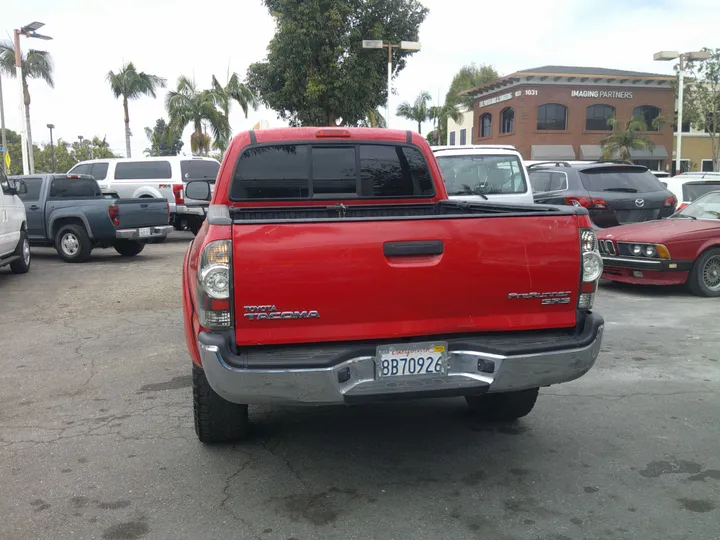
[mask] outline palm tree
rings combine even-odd
[[[34,173],[34,162],[30,115],[30,109],[31,99],[28,87],[28,79],[42,79],[52,88],[54,88],[52,58],[49,52],[30,49],[21,59],[23,96],[27,130],[27,140],[29,155],[29,162],[30,174]],[[0,72],[4,72],[11,77],[16,77],[15,54],[14,44],[4,41],[0,46]]]
[[[192,124],[194,129],[191,138],[191,149],[194,154],[207,154],[210,149],[210,138],[203,128],[209,125],[213,138],[217,141],[229,141],[230,129],[229,122],[222,109],[225,97],[215,89],[205,90],[198,90],[194,81],[185,76],[179,76],[177,83],[177,90],[168,92],[165,102],[167,112],[170,120],[169,125],[170,129],[177,133],[181,133],[187,125]]]
[[[608,119],[608,126],[612,129],[612,133],[603,138],[600,142],[602,149],[602,160],[616,159],[626,161],[631,161],[631,150],[653,150],[655,146],[653,142],[644,132],[648,132],[648,127],[644,119],[640,117],[635,117],[629,120],[624,127],[614,116]],[[657,131],[666,123],[667,119],[662,116],[657,116],[652,123],[652,127]]]
[[[383,116],[378,109],[371,109],[367,115],[366,123],[367,127],[376,128],[386,128],[387,126],[386,120]]]
[[[224,151],[229,142],[229,136],[231,131],[229,127],[229,115],[231,103],[234,100],[240,105],[246,119],[248,116],[249,109],[257,110],[259,104],[257,99],[248,86],[241,81],[238,73],[233,73],[228,79],[227,83],[223,86],[219,82],[215,76],[212,77],[212,90],[217,93],[220,98],[219,107],[225,116],[228,123],[228,133],[226,138],[219,137],[215,142],[216,149]]]
[[[166,79],[143,72],[139,72],[131,61],[123,65],[117,74],[110,70],[106,76],[106,80],[110,85],[112,91],[116,98],[122,97],[124,113],[126,148],[126,157],[131,157],[131,150],[130,141],[131,133],[129,122],[128,100],[140,98],[143,94],[156,98],[156,89],[166,87]]]
[[[429,92],[423,91],[418,96],[412,105],[406,101],[400,104],[397,109],[396,114],[407,119],[415,121],[418,123],[418,133],[421,133],[422,123],[430,118],[430,110],[427,104],[431,99]]]

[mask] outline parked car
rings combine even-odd
[[[169,215],[168,203],[165,199],[123,198],[109,198],[102,193],[97,181],[90,175],[67,174],[45,174],[13,177],[18,185],[18,192],[27,212],[27,228],[30,244],[40,246],[54,246],[61,258],[68,262],[84,262],[89,258],[93,249],[114,247],[121,256],[134,256],[140,253],[146,244],[154,239],[166,237],[174,227],[168,225]]]
[[[466,146],[440,146],[431,148],[439,165],[448,195],[450,199],[471,201],[490,200],[497,202],[533,204],[533,199],[527,178],[527,172],[520,154],[512,145],[468,145]]]
[[[571,165],[565,162],[548,162],[531,165],[528,169],[535,203],[580,206],[588,209],[591,220],[597,228],[613,227],[624,224],[654,220],[673,215],[677,204],[677,198],[661,184],[659,180],[645,167],[626,163],[598,162],[575,165]]]
[[[99,183],[103,191],[113,191],[125,198],[165,198],[170,206],[170,223],[177,230],[190,230],[196,234],[205,218],[202,208],[189,207],[185,204],[184,185],[188,180],[207,180],[214,183],[220,167],[219,162],[213,159],[201,157],[168,156],[163,157],[129,158],[107,159],[83,161],[74,166],[69,172],[73,174],[88,174],[93,176]]]
[[[693,293],[703,296],[720,296],[720,190],[705,194],[667,219],[619,227],[599,234],[599,244],[604,263],[603,277],[614,281],[637,284],[666,285],[687,284]]]
[[[9,265],[12,272],[18,274],[27,273],[30,267],[31,259],[30,247],[27,232],[27,222],[25,208],[22,202],[17,195],[17,188],[14,179],[7,177],[0,168],[0,267]]]
[[[384,129],[342,128],[285,128],[243,133],[234,138],[227,150],[205,224],[188,249],[183,267],[183,311],[187,346],[192,359],[195,429],[203,443],[243,438],[248,428],[248,404],[272,403],[309,404],[358,403],[403,398],[464,396],[472,411],[488,419],[513,420],[531,412],[540,387],[574,380],[590,370],[599,352],[604,324],[599,314],[590,311],[602,268],[595,235],[585,208],[449,200],[437,163],[426,141],[416,133]],[[201,201],[211,198],[208,182],[192,181],[186,187],[188,197]]]
[[[702,173],[684,173],[667,179],[667,187],[677,198],[679,202],[678,210],[682,209],[705,194],[712,191],[720,190],[720,173],[712,173],[704,172]]]

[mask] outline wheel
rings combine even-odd
[[[194,364],[192,368],[193,381],[194,421],[196,434],[202,443],[216,443],[237,441],[243,439],[247,436],[249,429],[248,405],[231,403],[219,396],[209,385],[203,369]]]
[[[198,233],[202,226],[203,222],[192,222],[194,223],[190,224],[189,229],[195,237]]]
[[[530,389],[504,393],[490,394],[486,394],[478,396],[466,396],[466,400],[471,411],[487,420],[506,421],[512,421],[525,416],[531,412],[535,404],[539,392],[539,388],[532,388]]]
[[[692,293],[700,296],[711,297],[720,297],[720,248],[713,248],[705,251],[695,261],[688,280],[688,285]]]
[[[16,255],[20,256],[20,258],[11,263],[10,266],[11,271],[16,274],[23,274],[28,272],[30,267],[31,259],[30,246],[26,231],[21,231],[21,235],[15,254]]]
[[[93,247],[86,231],[81,225],[72,225],[62,226],[57,233],[55,239],[55,247],[58,253],[63,260],[74,263],[87,261],[90,256]]]
[[[130,240],[117,240],[114,246],[115,250],[123,257],[130,257],[135,256],[142,252],[145,246],[144,244],[136,241]]]

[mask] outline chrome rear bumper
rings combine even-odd
[[[138,240],[142,240],[166,237],[174,228],[171,226],[156,226],[154,227],[147,227],[150,231],[150,236],[140,236],[140,228],[128,229],[120,229],[116,231],[116,239]]]

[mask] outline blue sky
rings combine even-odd
[[[124,61],[134,61],[138,68],[167,78],[171,86],[180,74],[194,75],[200,85],[209,85],[212,73],[223,79],[229,67],[243,76],[248,65],[263,58],[275,26],[259,0],[216,0],[205,10],[202,3],[185,0],[129,0],[113,4],[91,0],[29,0],[3,5],[0,33],[3,38],[12,35],[12,28],[37,20],[47,23],[41,31],[56,38],[49,42],[23,39],[22,47],[44,48],[53,54],[55,62],[55,90],[40,82],[31,82],[31,115],[34,140],[48,142],[47,123],[56,124],[55,137],[76,141],[78,135],[107,137],[114,151],[124,155],[124,129],[121,102],[114,99],[104,79],[108,69],[117,70]],[[658,50],[694,50],[704,47],[720,47],[720,3],[716,0],[607,0],[601,3],[582,0],[561,0],[498,2],[480,2],[476,0],[423,0],[431,12],[421,28],[422,51],[415,55],[395,83],[399,95],[394,101],[411,100],[423,89],[442,99],[456,70],[472,62],[493,64],[501,74],[543,65],[593,66],[664,73],[672,73],[672,64],[652,62],[652,54]],[[141,155],[147,144],[143,129],[165,114],[161,95],[157,99],[143,98],[130,104],[133,155]],[[6,123],[10,129],[19,130],[18,90],[13,79],[3,77]],[[271,110],[252,111],[247,121],[237,108],[230,116],[235,133],[264,118],[271,126],[282,125]],[[415,129],[414,123],[395,118],[393,127]],[[189,131],[183,136],[189,151]]]

